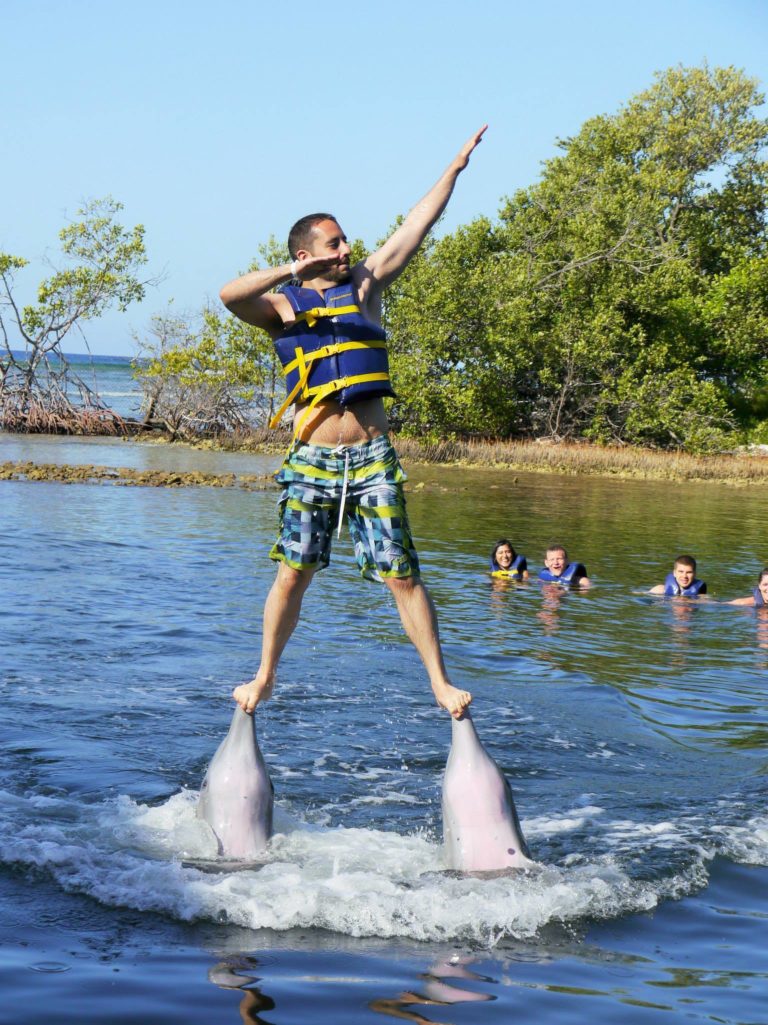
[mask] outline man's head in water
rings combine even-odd
[[[691,555],[683,555],[676,558],[674,563],[673,574],[675,580],[679,587],[684,590],[692,584],[695,578],[696,568],[696,561]]]
[[[547,548],[545,555],[544,563],[546,568],[552,575],[557,577],[561,576],[568,565],[568,558],[566,550],[561,546],[555,545]]]
[[[333,215],[325,213],[317,213],[303,217],[294,224],[289,233],[288,240],[288,249],[293,260],[300,260],[309,256],[322,257],[338,256],[338,265],[324,271],[322,275],[325,280],[342,282],[350,275],[350,247],[343,231]]]

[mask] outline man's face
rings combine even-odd
[[[545,556],[545,566],[553,575],[557,576],[561,575],[567,565],[567,559],[566,552],[562,549],[554,549],[547,552]]]
[[[509,569],[513,561],[512,549],[507,545],[503,545],[496,549],[495,558],[500,569]]]
[[[692,567],[682,564],[676,563],[673,572],[674,578],[681,589],[685,589],[691,585],[694,579],[695,572]]]
[[[312,236],[307,255],[322,257],[329,257],[336,256],[339,261],[338,265],[330,267],[321,274],[327,280],[342,282],[349,277],[350,267],[350,247],[340,226],[334,220],[324,220],[317,223],[312,230]],[[297,255],[301,256],[304,251],[300,251]]]

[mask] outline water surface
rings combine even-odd
[[[43,1001],[64,1021],[161,1021],[368,1022],[395,1015],[440,1022],[509,1022],[518,1011],[543,1022],[684,1020],[756,1022],[764,1019],[768,838],[766,755],[768,618],[752,609],[652,599],[641,592],[664,578],[676,553],[692,550],[716,600],[747,594],[766,558],[762,490],[411,467],[409,508],[453,678],[475,694],[474,719],[484,742],[513,784],[522,825],[541,872],[488,880],[444,873],[440,843],[440,776],[448,751],[451,723],[433,707],[424,675],[385,590],[359,581],[346,538],[309,591],[300,628],[286,650],[275,700],[257,713],[258,735],[276,787],[276,837],[260,870],[211,872],[197,866],[216,852],[194,812],[195,791],[231,716],[228,694],[257,664],[260,610],[275,571],[266,556],[276,525],[276,493],[200,489],[166,490],[12,481],[0,484],[2,764],[0,768],[0,874],[4,992],[11,995],[6,1021],[36,1021]],[[588,594],[492,583],[485,572],[491,545],[507,535],[535,566],[550,540],[563,541],[596,583]],[[80,446],[86,462],[138,465],[174,450],[100,443]],[[77,443],[2,438],[0,451],[45,462]],[[195,469],[212,454],[187,451],[183,469]]]

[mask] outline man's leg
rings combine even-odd
[[[271,698],[278,663],[286,644],[298,623],[303,597],[314,575],[314,566],[299,571],[281,562],[278,567],[278,572],[264,607],[261,663],[254,679],[235,688],[232,696],[245,712],[252,713],[260,702]]]
[[[426,586],[417,577],[399,578],[383,578],[395,599],[403,626],[407,635],[416,648],[427,670],[434,695],[438,704],[457,719],[471,702],[471,694],[452,685],[447,676],[441,649],[435,608]]]

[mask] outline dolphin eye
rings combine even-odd
[[[513,848],[509,848],[507,851],[508,854],[513,855],[516,853],[515,849]]]

